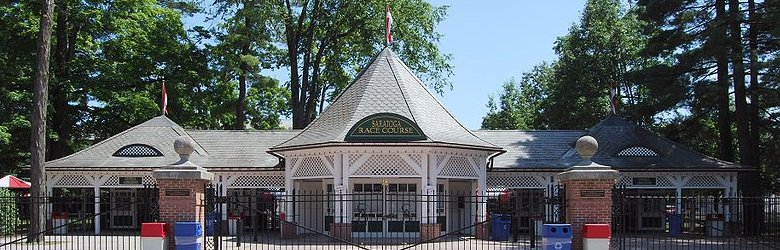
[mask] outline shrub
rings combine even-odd
[[[15,194],[8,189],[4,188],[0,188],[0,235],[10,235],[14,233],[17,227],[21,223],[19,217]]]

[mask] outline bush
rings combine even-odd
[[[9,235],[14,234],[17,227],[21,223],[19,217],[15,194],[8,189],[4,188],[0,188],[0,235]]]

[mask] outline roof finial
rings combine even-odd
[[[583,136],[577,140],[576,145],[576,149],[578,153],[583,159],[583,160],[590,161],[593,156],[598,148],[598,143],[594,137],[588,136]]]

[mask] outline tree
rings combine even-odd
[[[40,2],[27,1],[13,4],[0,5],[0,35],[0,59],[0,67],[3,72],[0,77],[0,104],[0,114],[4,114],[0,118],[0,172],[7,173],[18,173],[23,166],[30,164],[31,125],[29,116],[32,112],[33,94],[30,83],[35,67],[36,41],[39,31]]]
[[[45,176],[46,128],[46,115],[48,100],[49,61],[52,27],[53,9],[54,5],[53,0],[45,0],[40,20],[40,32],[38,37],[36,59],[36,65],[35,74],[33,80],[34,93],[33,98],[34,102],[32,115],[31,156],[31,181],[32,185],[31,193],[32,197],[36,198],[45,196],[46,189]],[[42,242],[44,239],[42,232],[46,225],[46,208],[44,203],[31,206],[31,224],[29,230],[28,242]]]
[[[212,47],[219,78],[219,84],[224,84],[228,81],[238,81],[238,93],[235,108],[235,118],[234,129],[245,129],[247,116],[247,95],[248,81],[262,79],[259,72],[264,68],[269,68],[274,54],[278,50],[271,43],[271,31],[274,25],[271,21],[274,16],[273,8],[266,8],[274,2],[266,0],[244,1],[225,0],[215,2],[218,17],[222,17],[223,21],[219,29],[214,32],[218,41],[217,45]],[[279,86],[269,86],[269,91],[273,92]],[[260,84],[254,84],[254,86],[267,86]],[[260,123],[273,122],[271,121],[263,121]]]
[[[384,46],[384,31],[385,1],[374,0],[369,2],[350,0],[329,1],[313,0],[296,1],[284,0],[275,5],[279,9],[282,31],[274,36],[287,46],[282,64],[290,68],[290,106],[292,110],[293,128],[302,129],[312,121],[327,100],[326,95],[330,90],[331,96],[337,95],[348,83],[343,79],[351,79],[357,67],[364,64]],[[413,70],[425,76],[432,88],[438,92],[451,85],[446,79],[451,73],[450,56],[441,53],[436,45],[441,35],[435,31],[436,24],[443,20],[447,7],[435,7],[422,0],[391,1],[390,6],[394,20],[393,34],[396,41],[392,46]]]
[[[544,62],[536,66],[530,72],[524,73],[519,83],[517,84],[513,78],[503,84],[503,91],[499,95],[500,106],[496,105],[495,99],[491,96],[488,103],[489,113],[483,118],[482,129],[541,129],[546,128],[548,122],[545,117],[538,115],[544,111],[544,107],[542,104],[549,94],[548,87],[554,79],[554,66]]]

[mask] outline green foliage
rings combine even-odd
[[[513,78],[503,84],[503,92],[499,94],[499,106],[492,95],[488,104],[489,111],[487,115],[483,118],[482,129],[541,129],[545,126],[543,117],[539,115],[544,109],[543,102],[549,93],[548,85],[553,75],[553,66],[546,63],[542,63],[534,68],[531,72],[524,73],[519,85]]]
[[[0,235],[10,235],[14,234],[17,227],[21,222],[19,218],[19,213],[15,199],[15,194],[6,188],[0,188]]]

